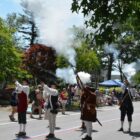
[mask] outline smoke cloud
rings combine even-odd
[[[78,75],[83,83],[85,84],[91,82],[91,75],[87,73],[83,72],[78,72]]]
[[[116,48],[116,44],[113,44],[113,43],[109,45],[107,44],[106,43],[104,49],[106,53],[112,53],[115,59],[117,59],[119,52]]]
[[[74,84],[76,83],[76,77],[74,72],[72,68],[70,67],[67,68],[59,69],[59,67],[56,71],[56,76],[62,79],[67,83]]]
[[[135,75],[138,70],[139,72],[140,68],[140,60],[136,61],[138,62],[134,62],[130,64],[125,64],[124,69],[124,71],[127,76],[128,80],[132,79],[131,78],[131,76]]]
[[[129,75],[134,75],[136,71],[140,70],[140,58],[137,62],[133,62],[130,64],[126,64],[124,65],[124,69],[123,69],[125,72],[131,74]],[[120,52],[118,52],[120,51],[116,49],[116,45],[118,44],[113,44],[113,43],[109,45],[107,44],[105,44],[104,49],[106,53],[112,53],[115,59],[117,59]]]
[[[63,78],[66,83],[75,84],[76,82],[76,76],[72,68],[71,67],[67,67],[69,68],[57,69],[56,72],[57,77],[61,78],[62,80]],[[83,72],[78,72],[78,75],[83,83],[85,84],[91,82],[91,78],[90,80],[91,76],[91,75],[87,73]]]
[[[23,0],[24,3],[26,3],[27,8],[33,12],[35,17],[38,24],[40,35],[40,39],[42,43],[46,44],[46,45],[54,48],[58,54],[63,55],[67,58],[69,62],[75,66],[75,59],[76,53],[74,49],[72,47],[72,37],[67,29],[74,25],[73,24],[72,21],[73,21],[77,18],[81,18],[81,14],[80,16],[72,13],[70,9],[71,7],[72,0],[65,0],[61,1],[55,0]]]
[[[74,66],[76,66],[75,58],[76,54],[76,53],[73,47],[72,46],[72,40],[73,40],[72,36],[69,31],[68,28],[72,27],[73,25],[72,21],[74,21],[77,17],[78,19],[78,15],[73,14],[70,9],[71,7],[72,0],[65,0],[61,1],[55,0],[30,0],[24,0],[22,1],[26,4],[26,8],[30,10],[34,13],[34,17],[35,17],[38,24],[40,35],[40,41],[48,46],[53,47],[59,55],[62,55],[68,59],[69,63],[70,63]],[[68,67],[68,68],[61,69],[57,69],[56,71],[56,75],[61,78],[65,80],[66,83],[70,83],[72,84],[76,83],[76,80],[75,75],[72,68]],[[81,14],[80,17],[81,19]]]
[[[134,67],[136,71],[140,71],[140,59],[135,63]]]
[[[79,24],[82,24],[83,20],[80,19],[82,19],[82,15],[78,14],[78,15],[71,12],[71,8],[72,0],[23,0],[24,1],[22,2],[26,4],[26,8],[33,12],[36,19],[37,24],[38,24],[40,35],[40,41],[48,46],[53,47],[59,55],[62,55],[68,59],[69,63],[73,65],[73,66],[77,66],[76,65],[75,59],[76,53],[72,45],[73,36],[71,34],[68,29],[72,27],[73,26],[73,22],[79,26]],[[66,83],[70,83],[72,84],[76,83],[76,77],[74,72],[72,68],[68,67],[69,68],[57,69],[56,71],[56,75],[61,78],[65,80]],[[86,83],[90,81],[89,74],[82,72],[78,74],[80,75],[79,76],[83,82],[84,83]]]
[[[136,63],[134,62],[130,64],[124,64],[123,69],[123,70],[126,75],[129,81],[131,77],[132,76],[136,73],[136,72],[139,68],[140,70],[140,66],[136,64],[138,64],[138,62]],[[112,53],[115,59],[119,58],[118,57],[119,52],[116,48],[116,44],[111,44],[109,45],[105,44],[105,52],[108,53]],[[120,73],[114,71],[111,73],[119,75]]]

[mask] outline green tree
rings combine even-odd
[[[139,57],[140,59],[140,52],[139,54],[140,48],[140,43],[139,39],[140,35],[139,33],[140,31],[140,27],[139,22],[135,17],[131,17],[133,18],[128,19],[126,23],[121,26],[121,31],[122,33],[117,40],[118,48],[116,48],[120,51],[119,58],[125,63],[130,63],[136,61]]]
[[[135,1],[129,0],[88,0],[73,0],[72,6],[71,8],[73,12],[77,12],[77,14],[80,10],[82,12],[85,18],[85,23],[87,27],[91,27],[95,29],[95,33],[91,35],[93,35],[93,41],[94,39],[97,44],[103,44],[106,42],[110,44],[111,42],[115,42],[114,41],[121,33],[120,25],[126,22],[127,19],[131,17],[135,17],[138,21],[140,18],[140,1],[138,0],[133,0]]]
[[[132,77],[132,81],[136,84],[139,85],[140,83],[140,71],[139,71]]]
[[[84,43],[83,42],[82,46],[76,49],[77,55],[76,59],[77,65],[77,70],[80,71],[84,71],[89,73],[93,73],[97,70],[99,70],[100,66],[99,61],[95,52],[90,48],[89,48],[88,44]]]
[[[62,68],[70,66],[69,65],[68,61],[64,56],[60,55],[58,55],[56,59],[56,63],[57,67]]]
[[[20,52],[14,45],[13,38],[12,36],[14,32],[11,28],[7,27],[5,22],[0,18],[0,82],[5,81],[5,82],[10,80],[14,77],[16,73],[19,69],[19,65],[21,64],[21,57]]]
[[[96,70],[99,70],[100,67],[99,60],[96,53],[90,45],[90,40],[87,40],[86,37],[88,31],[84,28],[81,28],[74,26],[70,29],[72,36],[73,34],[73,39],[72,46],[75,50],[77,54],[76,57],[76,67],[77,71],[83,71],[91,73]],[[59,56],[57,59],[58,68],[59,67],[65,67],[69,65],[68,62],[63,56]]]
[[[116,42],[117,46],[117,49],[119,53],[118,54],[117,60],[118,58],[118,62],[115,66],[116,69],[119,70],[121,78],[122,82],[123,81],[125,77],[123,73],[123,65],[125,64],[129,64],[133,62],[136,62],[140,57],[140,43],[139,39],[140,35],[139,36],[140,28],[140,27],[138,19],[134,17],[132,17],[128,19],[126,23],[122,24],[120,28],[122,33],[118,38]]]
[[[83,71],[87,72],[91,74],[91,80],[95,85],[97,88],[97,85],[100,79],[100,74],[101,66],[98,56],[97,58],[97,54],[94,50],[93,52],[93,49],[88,46],[90,45],[85,42],[83,42],[81,46],[82,47],[80,47],[76,49],[77,55],[76,59],[77,65],[77,67],[76,67],[78,71]]]

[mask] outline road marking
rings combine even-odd
[[[4,120],[0,120],[0,122],[7,121],[9,121],[9,119],[2,119]]]
[[[0,120],[2,123],[0,123],[0,126],[12,124],[18,123],[16,122],[4,122],[3,124],[3,121],[10,121],[8,119],[6,120],[5,118],[4,120]],[[79,115],[81,113],[79,112],[77,113],[76,113],[65,115],[58,115],[57,118],[65,117]],[[36,119],[29,119],[31,118],[27,119],[27,122],[34,121],[36,121]]]
[[[12,124],[16,124],[18,121],[14,122],[12,122],[0,123],[0,126]],[[33,121],[33,119],[28,119],[27,122]]]
[[[79,126],[75,126],[75,127],[64,129],[60,130],[56,130],[55,133],[61,133],[66,132],[64,133],[72,131],[78,128],[79,128]],[[32,136],[31,137],[26,139],[27,140],[32,140],[34,138],[43,137],[41,136],[46,136],[47,134],[48,133],[43,133],[38,135]]]
[[[102,123],[112,122],[113,121],[121,119],[119,118],[121,117],[118,118],[107,120],[102,121]],[[138,116],[140,115],[140,113],[137,113],[133,115],[133,117]],[[96,121],[96,123],[97,123],[97,122]]]
[[[62,133],[66,132],[64,133],[69,132],[77,129],[81,126],[77,126],[73,127],[65,129],[60,130],[56,130],[55,133]],[[26,140],[31,140],[35,138],[42,137],[47,135],[47,133],[43,133],[41,134],[32,136]],[[115,119],[105,120],[100,123],[106,123],[110,122],[121,119],[119,118],[113,118]],[[133,115],[133,117],[138,116],[140,115],[140,113],[137,113]],[[80,123],[80,120],[79,121]],[[97,122],[96,123],[97,125]]]
[[[115,110],[118,109],[118,107],[114,107],[110,109],[109,108],[97,108],[97,111],[110,111],[110,110]],[[75,116],[80,114],[80,112],[69,114],[68,115],[58,115],[57,118],[61,118],[61,117]],[[14,124],[18,122],[5,122],[5,123],[0,123],[0,126],[3,126],[4,125]],[[27,119],[27,122],[30,122],[30,121],[35,121],[36,119]],[[0,120],[2,122],[2,121],[6,121],[6,120]],[[68,111],[67,113],[69,113]],[[7,120],[8,121],[8,120]]]
[[[16,122],[7,122],[3,123],[3,121],[10,121],[7,119],[8,120],[4,119],[6,120],[0,120],[2,123],[0,123],[0,126],[12,124],[18,123]],[[57,118],[65,117],[79,115],[81,113],[79,112],[80,113],[76,113],[65,115],[58,115]],[[27,119],[27,122],[34,121],[36,121],[36,119],[29,119],[31,118]]]

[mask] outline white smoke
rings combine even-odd
[[[134,67],[137,73],[138,70],[139,72],[140,70],[140,59],[137,59],[139,60],[135,63]]]
[[[72,68],[71,67],[67,67],[69,68],[57,69],[56,72],[57,77],[58,77],[62,79],[67,83],[73,84],[77,83],[76,78],[76,76]],[[83,72],[78,72],[78,75],[83,83],[85,84],[91,82],[91,78],[90,80],[91,76],[91,75],[87,73]]]
[[[137,63],[132,63],[130,64],[125,64],[124,67],[124,73],[126,73],[127,74],[129,78],[135,74],[136,73],[136,69],[134,68],[136,64]]]
[[[34,13],[34,17],[35,17],[38,24],[40,35],[40,39],[42,43],[46,44],[46,45],[54,48],[59,55],[62,55],[66,57],[70,63],[74,66],[76,66],[75,58],[76,54],[76,53],[73,47],[72,48],[72,43],[73,37],[69,31],[68,28],[72,27],[73,25],[72,21],[78,21],[75,19],[78,18],[78,15],[73,14],[70,9],[71,9],[72,0],[24,0],[23,1],[26,5],[27,8]],[[70,83],[72,84],[76,83],[76,76],[72,68],[68,67],[69,68],[57,69],[56,71],[56,75],[61,78],[65,80],[66,83]],[[86,73],[82,72],[78,73],[78,74],[84,84],[85,83],[90,82],[90,75]],[[82,19],[82,17],[80,14],[80,18]]]
[[[106,53],[112,53],[114,57],[116,60],[114,63],[115,64],[119,63],[117,61],[117,60],[119,53],[119,52],[116,48],[116,44],[113,44],[113,43],[109,45],[107,44],[106,43],[104,48]],[[127,77],[128,79],[128,81],[133,74],[134,76],[135,71],[134,67],[134,63],[130,64],[125,64],[123,67],[123,71]],[[119,75],[121,74],[117,71],[112,71],[112,75]]]
[[[105,44],[105,45],[104,49],[106,53],[112,53],[115,59],[117,59],[117,58],[119,54],[119,52],[116,48],[116,44],[112,44],[114,43],[110,44],[111,45]]]
[[[138,70],[139,72],[140,68],[140,61],[139,60],[136,62],[134,62],[130,64],[125,64],[123,65],[123,69],[122,69],[125,75],[130,82],[131,78],[131,77],[135,75]],[[120,75],[119,71],[112,71],[112,75]]]
[[[70,67],[67,68],[59,69],[59,67],[56,71],[56,76],[62,79],[67,83],[74,84],[76,83],[76,77],[74,72],[72,68]]]
[[[91,75],[87,73],[83,72],[78,72],[78,75],[83,83],[85,84],[91,82]]]
[[[29,0],[21,0],[23,1],[27,4],[27,8],[33,12],[39,27],[40,37],[41,42],[45,44],[54,48],[58,54],[63,55],[67,58],[69,62],[75,66],[75,59],[76,53],[74,49],[73,47],[72,49],[72,37],[67,29],[71,27],[69,26],[73,26],[73,25],[72,21],[77,17],[78,19],[78,15],[73,14],[70,9],[71,7],[72,0]]]

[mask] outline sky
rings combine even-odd
[[[21,5],[20,4],[21,0],[1,0],[0,3],[0,17],[5,18],[6,18],[6,15],[13,12],[19,13],[23,12],[22,9]],[[76,25],[81,25],[82,27],[83,23],[83,19],[81,14],[80,16],[73,13],[74,16],[72,17],[70,22],[69,22],[68,26],[73,24]],[[58,1],[59,4],[61,2],[57,0],[52,0],[48,0],[48,2],[51,5],[53,4],[54,6],[53,1],[56,3],[58,3],[55,1]],[[65,1],[70,1],[70,2],[73,0],[63,0],[64,6],[63,4],[64,8],[66,4],[67,6],[67,2]],[[27,0],[30,1],[37,1],[35,0]],[[51,1],[50,3],[49,1]]]
[[[0,3],[0,17],[5,18],[8,13],[17,12],[21,12],[22,10],[22,9],[19,3],[20,3],[20,0],[1,0]]]

